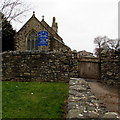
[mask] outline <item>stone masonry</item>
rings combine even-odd
[[[114,112],[109,112],[103,104],[99,102],[99,100],[94,96],[95,95],[91,93],[90,88],[88,84],[84,79],[78,78],[71,78],[69,82],[69,89],[68,106],[68,111],[67,118],[78,118],[76,119],[85,118],[112,118],[108,120],[119,120],[116,118],[120,118],[118,114]]]
[[[33,12],[33,14],[30,19],[26,22],[20,30],[16,33],[15,38],[15,50],[21,51],[28,50],[44,50],[42,49],[49,51],[57,50],[59,51],[63,50],[61,51],[68,50],[66,51],[71,51],[71,49],[66,45],[65,44],[63,41],[63,39],[59,36],[57,32],[58,26],[55,20],[55,17],[53,17],[53,20],[51,28],[46,22],[43,17],[41,21],[38,20],[35,15],[35,12]],[[48,33],[48,37],[47,42],[48,40],[48,46],[37,46],[38,40],[38,33],[42,31],[47,31]]]
[[[4,52],[2,55],[3,58],[2,63],[3,63],[2,67],[3,79],[1,80],[6,80],[25,81],[47,81],[64,82],[68,82],[71,76],[72,77],[78,77],[78,73],[77,56],[75,53],[69,52],[71,53],[65,52],[49,52],[31,51],[23,51],[25,52],[19,51],[14,51],[10,52]]]
[[[120,61],[116,59],[117,60],[110,60],[106,59],[102,61],[101,68],[101,74],[102,72],[101,79],[105,80],[103,82],[109,85],[116,85],[116,86],[120,85],[120,71],[119,73],[120,69]]]
[[[15,81],[39,81],[60,82],[69,82],[69,87],[68,108],[68,113],[67,118],[119,118],[118,114],[113,112],[109,112],[103,104],[99,102],[99,100],[91,93],[90,88],[88,84],[84,79],[78,78],[78,62],[77,53],[75,52],[71,52],[63,51],[65,52],[53,51],[49,52],[35,51],[23,51],[25,52],[19,51],[9,51],[11,52],[6,52],[2,53],[2,74],[3,72],[2,80],[4,81],[8,80]]]

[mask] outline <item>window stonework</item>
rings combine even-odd
[[[27,50],[30,50],[30,40],[27,40]]]
[[[37,32],[33,31],[32,31],[28,34],[27,41],[27,50],[38,50],[37,41]]]

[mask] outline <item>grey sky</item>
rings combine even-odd
[[[93,42],[94,38],[98,36],[102,36],[106,35],[110,38],[115,39],[118,37],[118,1],[120,0],[23,0],[27,3],[30,4],[32,8],[24,18],[20,18],[23,22],[22,23],[18,23],[14,22],[13,24],[15,29],[19,30],[28,19],[32,16],[32,12],[35,11],[35,14],[38,19],[41,20],[43,15],[45,16],[45,20],[51,27],[52,23],[52,17],[56,16],[56,20],[58,23],[58,33],[63,39],[66,45],[67,45],[72,48],[73,51],[74,49],[78,51],[85,50],[92,52],[94,51],[95,46]]]

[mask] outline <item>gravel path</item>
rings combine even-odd
[[[116,112],[120,114],[120,92],[118,88],[108,87],[100,83],[96,82],[88,82],[91,89],[92,93],[94,93],[96,97],[100,100],[102,101],[100,102],[103,102],[109,111]],[[87,81],[89,81],[88,79]]]
[[[86,81],[85,79],[79,78],[71,78],[69,82],[69,92],[68,103],[67,107],[68,111],[67,118],[119,118],[119,115],[115,112],[111,111],[111,112],[105,107],[103,103],[100,102],[97,98],[91,91],[90,85],[93,88],[95,88],[91,90],[93,91],[94,93],[97,87],[98,87],[98,91],[99,91],[102,89],[100,88],[95,84],[91,84],[91,83]],[[97,91],[96,93],[98,93]]]

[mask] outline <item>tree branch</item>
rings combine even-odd
[[[19,16],[28,11],[30,8],[27,6],[22,2],[20,1],[22,0],[3,0],[1,5],[0,6],[1,9],[0,10],[5,16],[5,20],[6,19],[9,21],[13,20],[18,21],[17,19],[18,17]],[[19,8],[21,9],[18,9]]]

